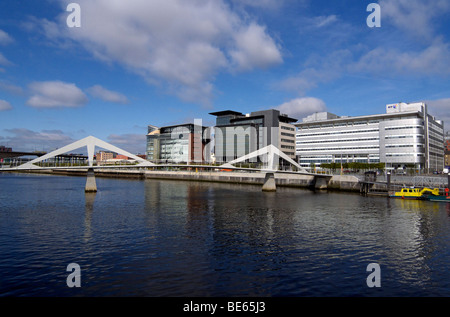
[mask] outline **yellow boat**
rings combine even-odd
[[[401,191],[392,193],[391,192],[389,196],[393,198],[410,199],[429,199],[430,195],[439,196],[439,189],[437,188],[432,189],[428,188],[423,188],[423,189],[411,187],[412,188],[402,188]]]

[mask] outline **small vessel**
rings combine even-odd
[[[450,196],[441,195],[435,196],[436,195],[431,195],[427,197],[427,200],[431,201],[446,202],[450,203]]]
[[[446,202],[450,202],[449,188],[445,188],[445,195],[429,195],[427,196],[427,200],[431,201]]]
[[[404,187],[398,192],[390,193],[389,197],[393,198],[410,199],[430,200],[431,197],[435,196],[439,196],[439,189],[437,188],[432,189],[428,188],[422,188],[424,189],[412,187],[408,188]]]

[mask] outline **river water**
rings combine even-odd
[[[29,174],[0,174],[0,296],[137,296],[160,297],[259,297],[436,296],[450,296],[450,203],[394,200],[383,197],[365,197],[351,193],[331,193],[279,187],[275,193],[261,192],[261,186],[160,180],[136,180],[97,178],[98,193],[84,194],[85,178]],[[72,271],[66,269],[70,263],[78,263],[80,287],[68,287],[67,280]],[[379,287],[369,287],[367,279],[380,282]],[[366,270],[371,263],[379,264],[379,270]]]

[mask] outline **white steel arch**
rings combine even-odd
[[[223,167],[233,167],[232,164],[242,162],[250,159],[256,157],[267,154],[267,169],[264,170],[272,171],[276,171],[277,162],[276,157],[280,157],[284,159],[292,165],[298,168],[298,170],[306,173],[311,174],[303,168],[283,152],[273,145],[271,143],[270,145],[243,156],[220,166]]]
[[[65,146],[61,148],[46,154],[33,160],[19,166],[14,169],[42,169],[41,167],[34,165],[34,164],[59,155],[81,148],[85,146],[87,147],[89,167],[93,167],[93,159],[95,151],[95,146],[132,158],[140,163],[132,167],[147,166],[153,166],[156,165],[146,160],[117,147],[92,136],[87,137],[82,139]]]

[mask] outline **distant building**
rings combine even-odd
[[[12,152],[12,148],[3,146],[0,146],[0,152],[4,153],[8,152]]]
[[[446,167],[450,167],[450,133],[448,132],[447,132],[444,143],[444,164]]]
[[[244,114],[239,112],[228,110],[209,113],[216,116],[216,126],[214,127],[215,159],[218,162],[228,162],[262,148],[270,144],[274,145],[290,157],[295,159],[295,133],[296,127],[292,124],[298,120],[291,118],[284,114],[281,114],[279,110],[272,109],[268,110],[260,111]]]
[[[324,163],[348,163],[352,162],[373,163],[385,163],[387,169],[402,169],[407,167],[432,171],[441,171],[444,164],[444,131],[443,122],[430,115],[426,103],[398,103],[386,105],[386,114],[382,114],[352,117],[342,117],[329,113],[317,113],[303,119],[302,123],[297,123],[296,151],[300,165],[308,169],[312,163],[317,167]]]
[[[205,144],[209,142],[209,138],[205,138],[205,130],[208,128],[194,124],[180,124],[182,125],[168,126],[159,128],[151,125],[148,126],[147,143],[146,154],[147,160],[157,163],[202,163],[210,158],[205,159],[204,154]]]
[[[96,154],[96,158],[97,162],[105,162],[114,158],[114,153],[110,152],[101,151]]]

